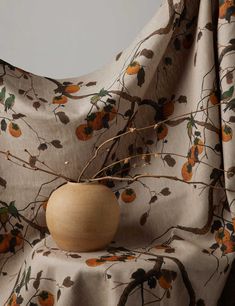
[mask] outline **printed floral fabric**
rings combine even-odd
[[[235,95],[234,91],[235,67],[235,5],[233,0],[166,0],[152,19],[129,46],[101,69],[77,78],[57,79],[33,74],[3,61],[0,64],[0,250],[0,305],[59,306],[111,306],[138,305],[211,306],[216,305],[229,273],[235,250],[235,160],[234,126],[235,122]],[[117,197],[121,208],[121,218],[120,225],[114,240],[105,250],[88,253],[65,252],[59,249],[49,235],[45,220],[47,201],[52,191],[69,179],[76,181],[80,175],[82,179],[107,177],[101,181],[111,188]],[[97,154],[86,170],[81,171],[96,152]],[[106,40],[103,48],[109,48]],[[100,144],[111,138],[104,146]]]

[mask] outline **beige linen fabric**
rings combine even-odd
[[[235,62],[235,6],[232,0],[219,3],[210,0],[180,1],[169,0],[164,2],[153,18],[127,48],[102,69],[81,77],[65,79],[53,79],[28,72],[2,61],[0,68],[0,116],[1,124],[0,147],[0,274],[0,305],[88,306],[159,305],[181,306],[186,305],[216,305],[230,270],[231,263],[234,258],[235,240],[233,221],[234,214],[235,166],[234,157],[235,149],[233,133],[235,118],[234,78]],[[104,182],[115,192],[121,207],[121,222],[114,240],[105,250],[89,253],[72,253],[59,250],[48,234],[45,221],[45,213],[47,200],[53,190],[67,181],[60,174],[76,181],[87,161],[94,155],[97,147],[104,141],[127,131],[133,131],[113,140],[99,150],[99,154],[84,173],[82,178],[113,176]],[[126,180],[132,176],[146,175],[132,182]],[[140,131],[134,129],[157,124],[158,126]],[[100,40],[108,49],[108,38]],[[120,176],[124,181],[114,179]]]

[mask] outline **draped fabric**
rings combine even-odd
[[[235,237],[233,223],[235,216],[235,169],[234,152],[235,95],[234,91],[235,65],[235,6],[233,0],[166,0],[154,16],[129,46],[102,68],[86,75],[74,78],[58,79],[33,74],[2,60],[0,66],[0,237],[0,305],[84,306],[165,305],[181,306],[185,305],[216,306],[229,274],[235,251]],[[95,252],[79,253],[61,251],[49,235],[45,220],[47,201],[52,191],[68,180],[76,181],[80,175],[83,180],[103,177],[101,182],[111,188],[118,199],[121,210],[120,224],[114,239],[106,249]],[[108,49],[108,40],[100,41]],[[82,170],[90,160],[89,166]]]

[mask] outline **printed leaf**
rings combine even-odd
[[[13,107],[15,100],[15,96],[13,94],[9,94],[11,95],[5,100],[5,111],[8,112],[6,111],[10,109]]]
[[[229,98],[233,95],[234,90],[234,86],[232,86],[228,89],[230,90],[228,90],[223,93],[221,99],[222,97],[222,100]]]
[[[57,292],[57,301],[58,301],[61,295],[61,291],[60,288]]]
[[[45,253],[44,251],[42,255],[47,257],[48,256],[51,254],[51,251],[45,251]]]
[[[39,109],[41,105],[39,101],[35,101],[33,104],[33,106],[37,111]]]
[[[27,291],[28,289],[28,287],[27,286],[30,280],[31,272],[31,266],[29,266],[25,279],[25,286]]]
[[[163,159],[165,160],[163,161],[167,161],[166,162],[169,167],[174,167],[176,163],[175,159],[174,158],[173,159],[171,155],[167,154]]]
[[[205,300],[199,299],[196,304],[196,306],[206,306],[205,302],[203,301]]]
[[[165,196],[167,196],[171,194],[171,193],[168,187],[167,187],[163,189],[162,189],[160,193]]]
[[[51,143],[55,148],[63,148],[63,146],[61,144],[60,140],[52,140]]]
[[[10,202],[10,203],[8,207],[8,212],[14,217],[18,217],[18,211],[16,207],[15,206],[15,201],[14,201]]]
[[[158,198],[155,194],[151,199],[149,203],[150,204],[156,202]]]
[[[178,102],[181,103],[187,103],[187,97],[182,95],[178,98]]]
[[[231,167],[227,170],[227,177],[228,179],[232,178],[235,174],[235,166]]]
[[[16,113],[18,114],[12,114],[12,118],[15,120],[20,118],[27,117],[25,115],[21,113]]]
[[[122,54],[122,52],[121,52],[117,54],[116,57],[116,61],[118,61]]]
[[[72,258],[81,258],[81,256],[75,253],[76,254],[70,254],[68,255]]]
[[[23,303],[23,301],[24,301],[22,296],[20,294],[16,299],[16,304],[20,304],[19,305]]]
[[[140,221],[140,225],[142,225],[143,226],[146,222],[148,217],[148,213],[146,212],[141,216]]]
[[[39,288],[40,284],[40,280],[42,273],[42,269],[39,273],[38,271],[35,281],[33,283],[33,287],[37,290]]]
[[[19,89],[18,91],[19,95],[20,93],[21,95],[25,93],[25,90]]]
[[[30,156],[29,161],[29,163],[32,168],[35,168],[35,165],[37,160],[36,156]]]
[[[138,269],[133,274],[132,272],[131,278],[137,280],[142,279],[145,275],[146,273],[144,269],[140,268]]]
[[[145,81],[145,71],[143,67],[138,71],[137,78],[138,81],[137,84],[140,88],[144,83]]]
[[[38,146],[38,150],[42,150],[43,151],[47,149],[47,144],[46,143],[42,143]]]
[[[226,80],[227,84],[231,84],[233,81],[233,73],[230,71],[228,71],[226,75]]]
[[[43,98],[39,98],[40,101],[44,103],[45,103],[49,102],[47,100]]]
[[[232,116],[229,118],[229,122],[234,123],[235,123],[235,116]]]
[[[6,121],[7,120],[3,119],[1,121],[1,129],[2,131],[6,131],[7,125]]]
[[[69,287],[70,287],[75,283],[71,280],[70,276],[69,276],[65,278],[62,285],[68,288]]]
[[[153,57],[154,53],[152,50],[148,49],[143,49],[140,54],[140,55],[144,56],[149,59],[151,59]]]
[[[70,121],[69,117],[64,113],[66,112],[59,111],[61,112],[57,112],[56,114],[61,122],[64,124],[66,124],[70,122]]]
[[[4,86],[1,90],[0,95],[0,102],[3,102],[5,99],[6,89]]]
[[[202,31],[199,31],[197,36],[197,40],[198,42],[201,38],[203,34],[202,35]]]
[[[89,82],[85,85],[88,87],[96,85],[98,83],[96,81],[92,81],[90,82]]]
[[[205,27],[207,29],[210,31],[213,31],[213,24],[210,22],[206,24]]]
[[[32,101],[33,99],[33,97],[29,95],[26,95],[27,98]]]

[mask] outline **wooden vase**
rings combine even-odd
[[[48,228],[56,244],[63,250],[77,252],[86,252],[99,250],[105,248],[112,240],[117,230],[120,216],[120,210],[118,202],[113,192],[107,186],[97,183],[75,183],[69,182],[54,191],[49,198],[46,211],[46,220]]]

